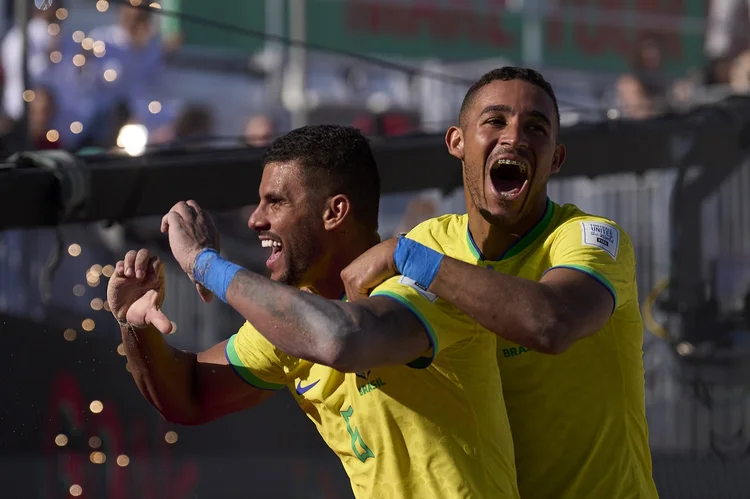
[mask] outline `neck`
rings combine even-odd
[[[324,263],[319,267],[323,270],[313,278],[311,284],[305,287],[314,293],[325,298],[335,300],[341,299],[345,292],[344,286],[340,276],[341,272],[353,261],[366,251],[379,242],[379,238],[375,239],[368,236],[342,240],[337,246],[340,250],[333,252]]]
[[[484,218],[477,208],[471,203],[468,214],[470,232],[474,241],[485,260],[499,260],[506,251],[534,227],[543,218],[547,204],[547,196],[545,195],[525,214],[517,221],[511,224],[494,224]]]

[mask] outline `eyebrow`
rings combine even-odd
[[[513,114],[516,112],[514,108],[510,106],[506,105],[491,105],[484,108],[480,114],[480,116],[490,113],[495,112],[503,112]],[[543,121],[551,128],[552,124],[549,118],[542,112],[537,110],[534,110],[529,113],[533,116]]]

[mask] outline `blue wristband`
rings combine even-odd
[[[394,264],[401,274],[412,279],[426,288],[431,285],[438,271],[444,255],[432,249],[404,236],[400,236],[398,240],[396,249],[394,253]]]
[[[199,283],[212,292],[222,301],[226,302],[226,293],[231,282],[238,271],[243,270],[243,268],[224,259],[214,249],[206,248],[196,258],[193,269],[193,275],[195,282]]]

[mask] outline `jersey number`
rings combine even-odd
[[[351,406],[345,411],[341,411],[341,414],[345,421],[347,430],[351,438],[351,443],[352,449],[357,458],[362,462],[364,462],[369,458],[375,458],[374,454],[368,446],[364,442],[357,427],[352,428],[350,424],[350,419],[354,412]],[[362,448],[362,452],[358,451]]]

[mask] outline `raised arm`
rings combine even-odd
[[[402,364],[415,360],[430,349],[430,340],[422,323],[405,305],[386,297],[373,298],[356,304],[327,299],[275,282],[225,261],[213,249],[216,238],[214,225],[195,202],[177,203],[162,220],[162,231],[168,233],[172,252],[187,275],[197,283],[201,284],[230,305],[274,345],[287,354],[336,368],[341,371],[358,371],[384,365]]]
[[[221,343],[206,351],[196,354],[174,348],[165,341],[163,333],[171,332],[171,323],[160,310],[164,297],[164,278],[163,267],[157,259],[151,259],[147,250],[129,252],[123,261],[118,263],[108,285],[108,301],[115,317],[121,325],[122,338],[129,369],[141,393],[167,420],[178,424],[191,425],[201,424],[250,407],[268,398],[274,392],[258,389],[244,382],[229,364],[224,353],[226,342]],[[137,278],[136,269],[140,271]]]
[[[617,290],[626,288],[634,282],[634,259],[632,246],[625,233],[615,226],[603,224],[617,232],[618,248],[606,250],[582,243],[581,230],[587,230],[579,223],[571,223],[560,231],[552,247],[550,268],[539,281],[512,276],[450,258],[407,238],[388,240],[371,249],[346,268],[342,274],[350,299],[359,300],[386,278],[401,273],[423,284],[429,291],[450,302],[482,325],[505,339],[539,352],[553,354],[564,352],[576,341],[600,330],[611,316],[617,301]]]

